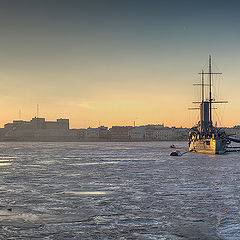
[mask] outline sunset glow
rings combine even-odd
[[[220,80],[220,97],[224,100],[228,100],[229,104],[218,107],[218,116],[215,120],[226,126],[240,125],[239,94],[240,83],[238,78],[240,74],[239,67],[240,58],[239,49],[239,29],[240,17],[238,11],[239,3],[234,1],[230,5],[226,2],[211,1],[203,11],[199,11],[199,7],[191,1],[174,1],[174,5],[159,1],[34,1],[6,1],[1,3],[0,24],[1,28],[0,49],[0,77],[1,83],[0,90],[0,126],[20,117],[24,120],[29,120],[36,115],[36,107],[39,103],[39,116],[51,120],[59,118],[70,118],[70,128],[78,128],[95,127],[101,124],[109,127],[113,125],[133,125],[134,121],[137,125],[150,124],[164,124],[168,126],[189,127],[194,123],[196,113],[188,112],[188,107],[192,106],[191,102],[198,97],[194,93],[193,83],[200,81],[198,73],[206,66],[209,54],[212,54],[214,66],[224,74]]]

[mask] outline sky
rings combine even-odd
[[[6,1],[0,0],[0,109],[0,126],[17,119],[28,120],[37,115],[37,103],[39,107],[39,116],[51,121],[60,118],[69,118],[71,128],[80,128],[119,125],[138,125],[163,123],[167,126],[190,127],[198,120],[199,111],[189,111],[193,101],[199,98],[200,89],[192,84],[200,81],[199,73],[202,69],[207,70],[208,57],[211,53],[213,60],[213,69],[222,72],[222,76],[214,78],[216,98],[220,100],[229,100],[228,104],[216,107],[214,119],[220,125],[231,126],[240,124],[240,94],[240,67],[240,28],[239,1],[197,1],[125,0],[63,0],[40,1],[12,0]]]

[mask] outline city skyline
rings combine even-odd
[[[139,123],[135,121],[131,122],[127,125],[106,125],[101,123],[103,122],[99,121],[98,120],[98,124],[93,125],[95,126],[88,125],[85,127],[81,127],[77,128],[73,126],[71,126],[71,119],[66,117],[59,117],[57,120],[68,120],[69,122],[69,128],[72,129],[79,129],[98,128],[105,127],[109,128],[114,127],[130,127],[134,128],[134,127],[153,126],[162,126],[168,128],[189,128],[189,127],[181,125],[182,126],[169,125],[165,124],[165,123],[160,121],[156,123],[147,122],[142,124]],[[5,122],[3,125],[3,127],[6,125],[14,123],[25,123],[35,119],[40,119],[38,120],[44,119],[44,121],[54,122],[56,119],[50,119],[47,118],[43,116],[39,116],[35,115],[37,116],[32,117],[29,119],[25,119],[19,118],[13,119],[9,122]],[[226,128],[232,128],[239,127],[240,125],[240,124],[236,124],[238,125],[226,126],[222,125],[221,127]],[[197,120],[196,118],[196,122],[197,124]],[[190,129],[192,127],[191,125]],[[0,129],[4,129],[2,128],[0,128]]]
[[[191,102],[197,99],[199,93],[198,89],[194,89],[193,84],[200,81],[198,74],[202,69],[206,69],[209,53],[213,58],[213,68],[224,73],[223,77],[217,80],[216,98],[229,101],[228,106],[219,106],[214,121],[218,121],[220,125],[229,126],[240,125],[240,114],[238,110],[239,95],[238,90],[240,83],[238,79],[240,72],[238,65],[240,61],[239,44],[240,33],[239,29],[240,17],[237,10],[240,5],[237,1],[202,1],[200,6],[197,1],[172,1],[167,3],[163,1],[49,1],[38,2],[22,1],[1,2],[0,23],[2,32],[0,42],[0,75],[1,83],[0,106],[2,110],[0,116],[0,128],[5,123],[19,118],[19,110],[21,110],[21,119],[28,120],[35,116],[37,103],[40,107],[40,115],[49,119],[70,118],[72,128],[98,127],[100,121],[102,125],[108,126],[119,125],[133,125],[134,120],[138,125],[163,123],[168,126],[185,127],[191,127],[196,121],[198,113],[190,113],[187,108],[192,106]]]

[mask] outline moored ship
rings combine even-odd
[[[197,125],[191,128],[189,132],[189,151],[193,152],[211,154],[222,154],[226,152],[227,145],[231,143],[225,132],[221,128],[217,128],[217,126],[213,126],[212,119],[212,107],[213,103],[228,103],[225,101],[216,101],[212,97],[212,75],[217,74],[222,74],[220,73],[212,73],[212,67],[211,56],[209,56],[209,68],[207,73],[203,72],[200,73],[202,77],[201,87],[202,89],[202,100],[199,102],[192,102],[200,104],[200,107],[196,109],[200,109],[200,120]],[[204,94],[206,85],[209,91],[209,95],[205,98]],[[205,85],[204,78],[205,75],[208,75],[209,83]]]

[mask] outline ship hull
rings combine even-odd
[[[214,139],[211,138],[207,139],[202,139],[194,140],[190,141],[189,146],[189,151],[195,152],[197,153],[214,154],[222,154],[226,152],[226,143],[221,139]]]

